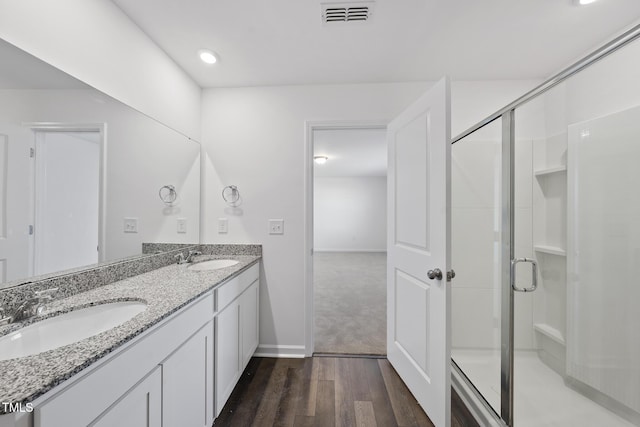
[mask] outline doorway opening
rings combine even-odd
[[[381,356],[386,355],[386,279],[387,213],[387,153],[386,128],[381,126],[361,127],[343,128],[315,128],[312,132],[312,155],[314,159],[312,179],[312,235],[313,329],[315,354],[351,354]]]
[[[97,263],[101,261],[103,235],[102,231],[103,217],[102,213],[103,205],[103,131],[102,127],[92,127],[34,126],[35,143],[34,158],[34,221],[31,230],[33,237],[33,274],[40,275]]]

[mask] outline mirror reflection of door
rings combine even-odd
[[[1,283],[26,277],[32,274],[32,260],[27,256],[32,250],[32,237],[29,233],[29,227],[33,220],[32,194],[33,186],[33,167],[29,149],[33,147],[33,136],[28,128],[14,124],[0,123],[0,277]]]
[[[34,198],[35,212],[34,235],[34,274],[38,275],[96,263],[99,259],[98,237],[99,233],[99,183],[101,134],[96,131],[48,131],[36,130],[35,135],[35,181]]]

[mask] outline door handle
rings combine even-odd
[[[451,269],[451,270],[447,272],[447,282],[450,282],[454,277],[455,279],[456,274],[454,269]]]
[[[531,292],[536,290],[537,286],[537,263],[535,260],[527,258],[516,258],[511,261],[511,273],[510,271],[511,279],[511,286],[514,291],[523,292]],[[516,282],[516,265],[522,262],[527,262],[532,264],[532,281],[530,287],[518,287],[515,282]]]
[[[427,276],[428,278],[434,280],[432,279],[442,280],[443,276],[442,271],[438,268],[434,269],[427,272]]]

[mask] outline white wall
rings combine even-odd
[[[199,240],[199,215],[200,145],[173,130],[142,114],[93,90],[0,90],[0,134],[5,125],[25,129],[22,123],[45,122],[72,123],[106,123],[107,162],[106,205],[106,259],[114,259],[141,253],[141,242],[162,242],[193,243]],[[179,203],[174,207],[166,207],[157,195],[161,186],[169,184],[174,185],[179,193]],[[131,234],[123,232],[123,217],[138,217],[138,233]],[[186,234],[177,233],[176,218],[186,218],[188,222]],[[28,131],[22,135],[25,156],[34,138]],[[19,191],[25,191],[28,182],[18,179],[25,184]]]
[[[59,1],[37,0],[8,0],[0,2],[0,38],[7,41],[103,92],[164,123],[195,139],[199,139],[200,125],[200,88],[110,0],[69,0]]]
[[[314,177],[314,251],[360,251],[375,252],[386,251],[386,177]]]
[[[290,348],[279,347],[282,351],[302,354],[304,345],[305,298],[304,243],[305,120],[380,120],[388,122],[422,94],[431,83],[418,82],[413,83],[235,88],[207,89],[203,94],[202,138],[206,153],[203,194],[204,214],[203,243],[251,242],[263,244],[264,282],[261,286],[261,346],[294,346]],[[532,88],[538,82],[508,82],[454,82],[452,89],[452,134],[458,133]],[[219,196],[223,187],[232,184],[237,185],[245,202],[233,216]],[[268,235],[266,222],[271,218],[285,219],[284,235]],[[216,220],[221,217],[229,217],[229,233],[217,234]]]

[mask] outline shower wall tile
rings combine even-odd
[[[515,167],[514,195],[515,199],[514,202],[516,208],[526,208],[532,206],[532,191],[533,171],[532,140],[518,140],[515,145],[515,151],[514,155]]]
[[[499,251],[499,234],[496,230],[498,221],[494,218],[495,213],[493,209],[483,208],[458,208],[452,208],[452,266],[456,272],[456,277],[453,283],[453,287],[478,288],[494,288],[496,279],[499,279],[499,265],[496,265],[496,251]]]
[[[501,158],[500,145],[499,141],[475,141],[465,144],[464,141],[455,145],[452,151],[452,207],[494,208],[500,195],[500,170]]]
[[[534,341],[533,314],[533,293],[515,293],[514,298],[514,344],[516,350],[531,350],[535,349]]]
[[[500,314],[499,295],[491,289],[454,289],[452,291],[452,347],[457,348],[468,348],[481,349],[500,348],[500,336],[499,332]]]

